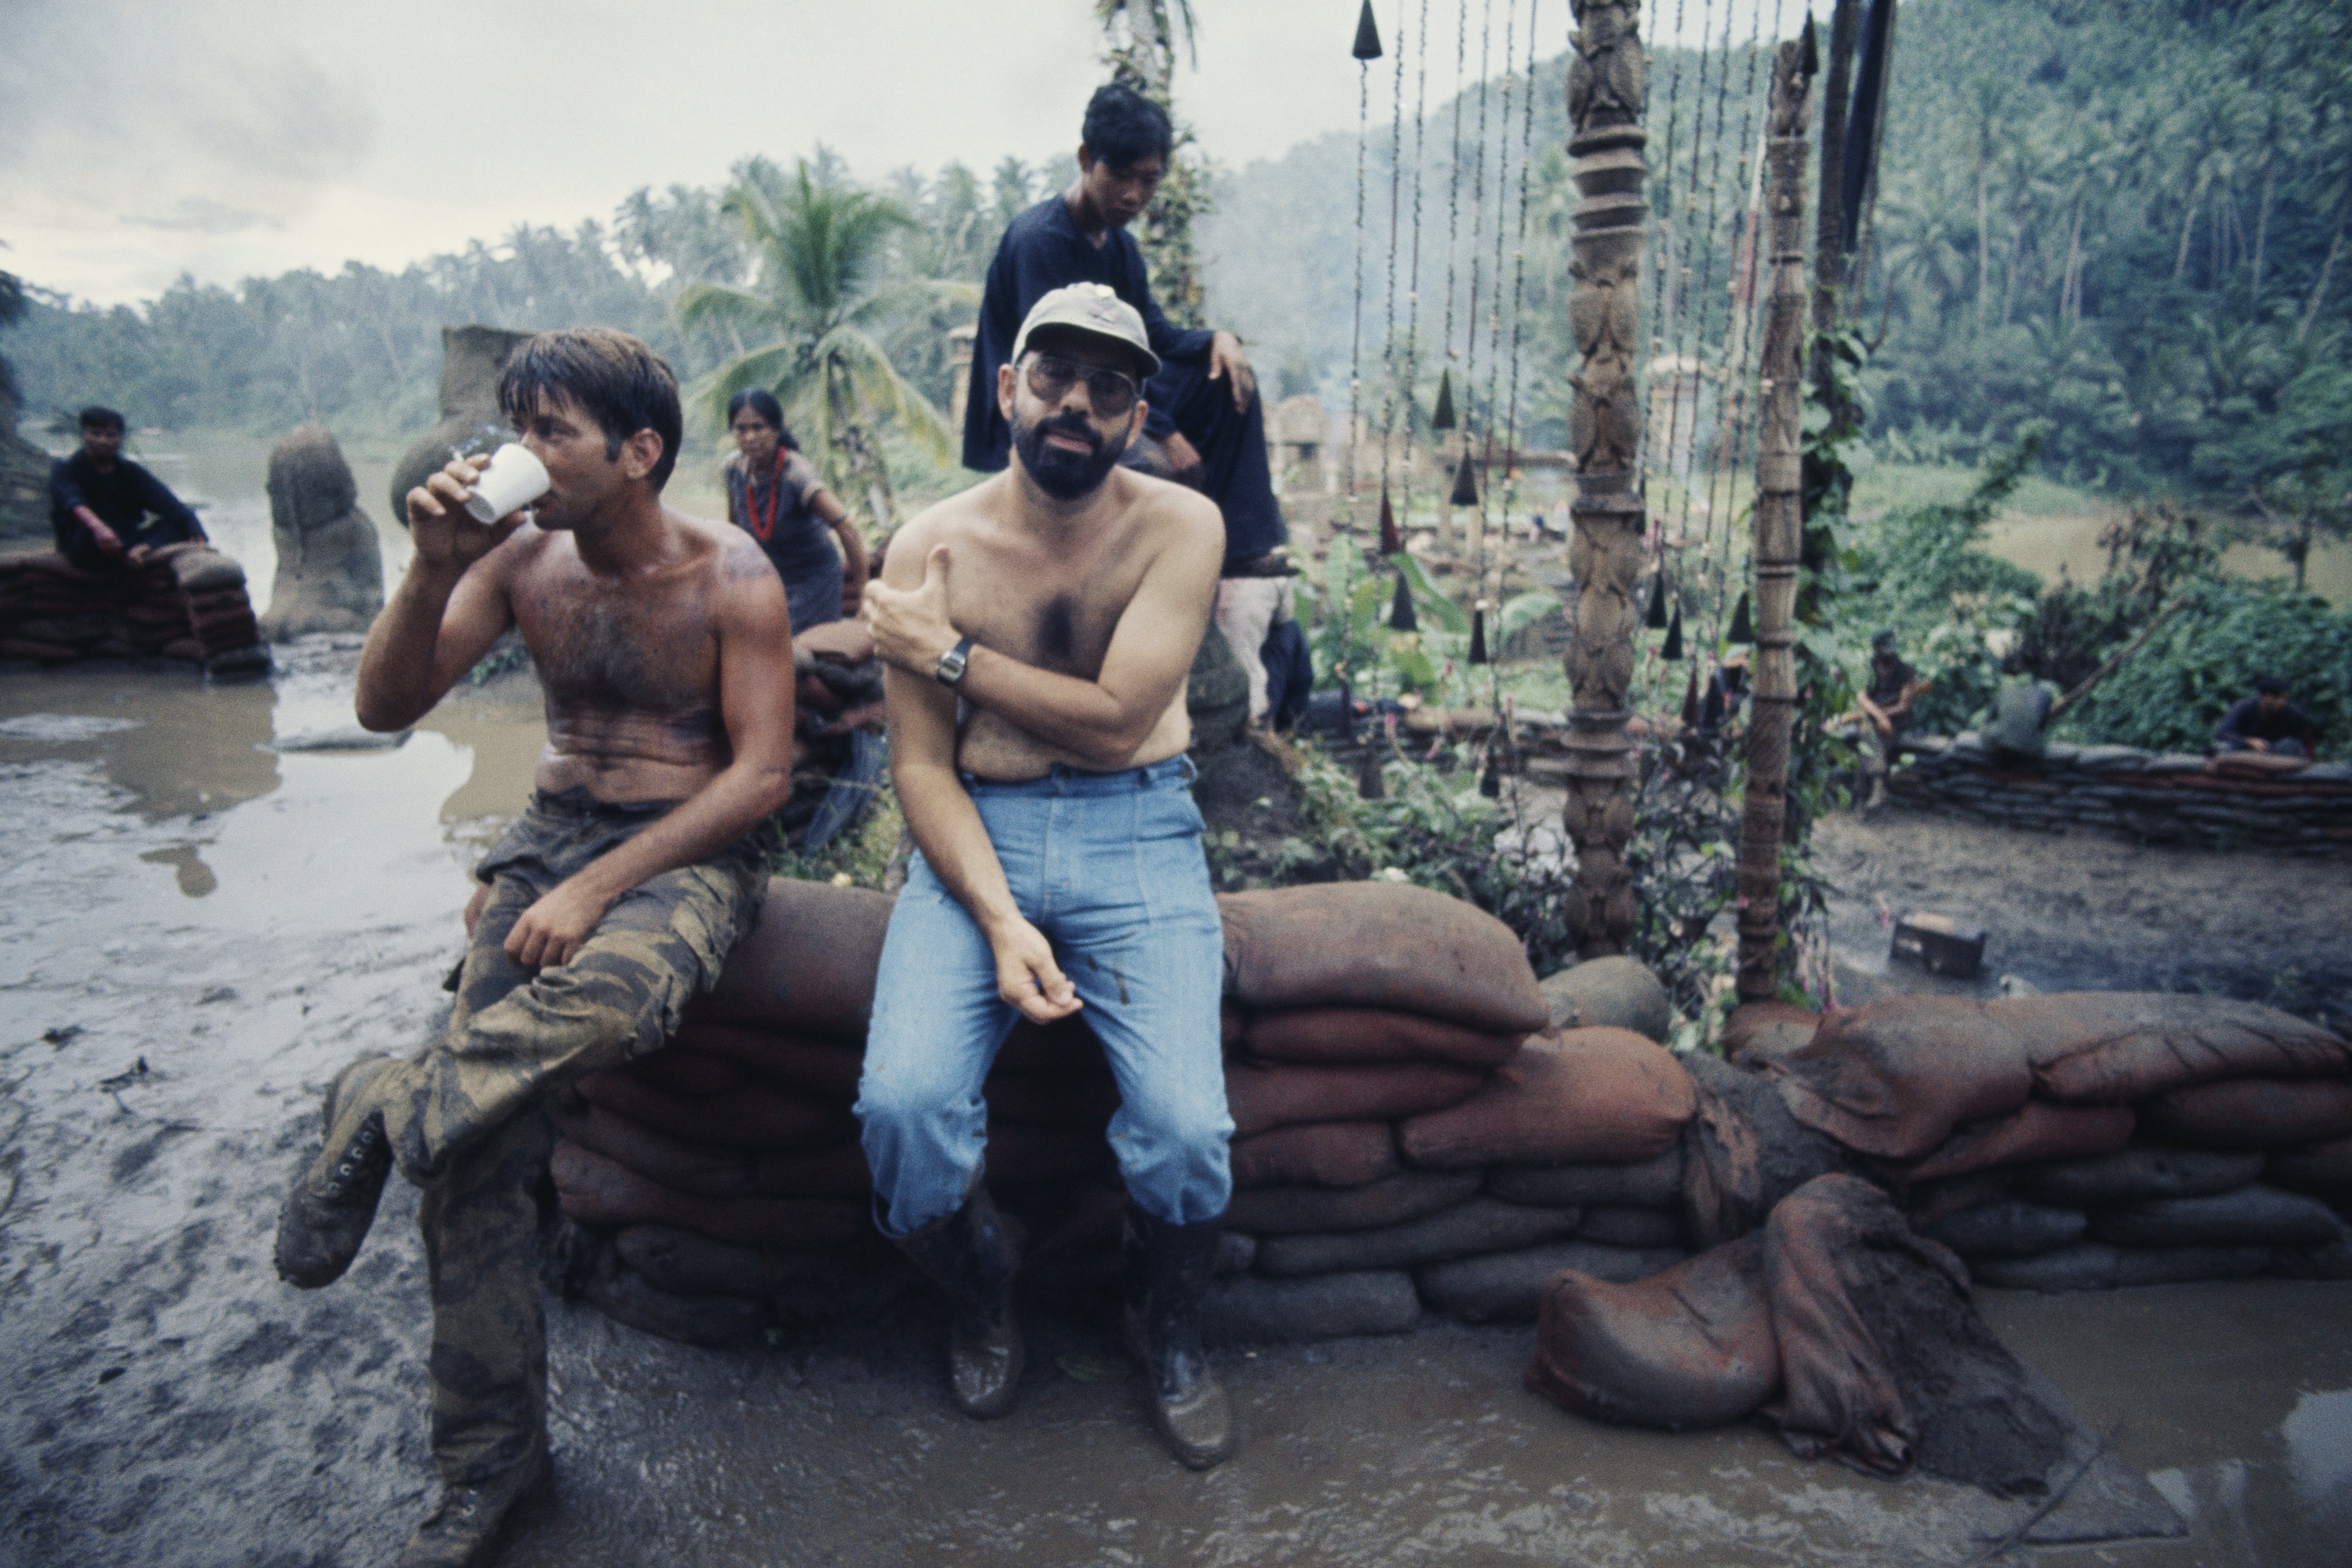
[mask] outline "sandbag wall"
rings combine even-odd
[[[1693,1106],[1688,1076],[1659,1045],[1620,1028],[1544,1031],[1548,1010],[1516,937],[1466,903],[1386,883],[1330,885],[1226,896],[1225,1036],[1235,1193],[1211,1319],[1222,1339],[1315,1338],[1401,1330],[1429,1306],[1471,1318],[1534,1318],[1544,1279],[1565,1266],[1630,1279],[1683,1258],[1677,1142]],[[591,1240],[573,1277],[597,1305],[641,1327],[711,1343],[757,1330],[773,1310],[817,1313],[871,1300],[894,1266],[872,1237],[869,1181],[851,1111],[889,899],[871,891],[777,879],[757,927],[669,1047],[640,1062],[583,1080],[551,1108],[559,1135],[551,1166],[562,1209]],[[1100,1275],[1115,1256],[1125,1197],[1104,1132],[1118,1097],[1084,1016],[1048,1029],[1017,1026],[988,1080],[990,1186],[1029,1224],[1032,1268],[1040,1277]]]
[[[217,672],[266,668],[268,661],[248,599],[244,571],[234,560],[210,549],[177,549],[119,574],[86,574],[75,568],[60,553],[46,552],[0,559],[0,658],[55,664],[88,658],[159,657],[194,662]]]
[[[1904,1195],[1921,1232],[1951,1247],[1982,1284],[2067,1291],[2274,1273],[2313,1278],[2352,1279],[2352,1047],[2331,1031],[2265,1006],[2206,995],[2084,994],[2002,999],[1897,998],[1835,1013],[1798,1047],[1786,1016],[1734,1021],[1743,1060],[1767,1074],[1798,1120],[1858,1153],[1872,1176]]]

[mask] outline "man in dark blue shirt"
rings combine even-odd
[[[2257,681],[2255,694],[2241,700],[2230,708],[2214,735],[2214,748],[2221,752],[2253,751],[2288,757],[2310,757],[2316,753],[2315,726],[2306,712],[2290,700],[2288,684],[2279,678],[2265,676]]]
[[[1178,477],[1194,482],[1223,511],[1226,529],[1225,575],[1284,545],[1287,533],[1274,494],[1255,378],[1238,340],[1232,332],[1179,329],[1169,322],[1151,297],[1142,253],[1126,226],[1145,211],[1166,170],[1173,134],[1166,112],[1144,96],[1114,83],[1097,90],[1087,110],[1078,153],[1079,176],[1070,188],[1024,212],[1009,226],[987,275],[971,373],[974,394],[968,399],[963,462],[982,472],[1006,468],[1012,432],[992,393],[1023,321],[1039,299],[1058,287],[1091,282],[1108,286],[1142,316],[1151,348],[1164,366],[1147,384],[1145,434],[1162,445]]]
[[[125,432],[124,416],[110,408],[92,406],[80,413],[81,451],[51,464],[51,520],[58,548],[77,569],[109,574],[142,563],[153,550],[170,544],[207,540],[196,514],[143,466],[120,456]]]

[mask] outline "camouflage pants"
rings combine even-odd
[[[608,806],[575,790],[538,797],[477,870],[493,888],[459,973],[455,1010],[440,1039],[378,1081],[387,1099],[387,1131],[401,1168],[425,1190],[420,1213],[433,1300],[432,1447],[445,1481],[469,1485],[524,1458],[544,1439],[545,1333],[536,1259],[537,1192],[552,1138],[539,1104],[556,1087],[659,1048],[676,1030],[688,1000],[713,986],[728,952],[753,921],[765,884],[764,858],[748,840],[712,858],[652,878],[616,901],[570,964],[531,972],[508,958],[502,946],[517,920],[539,897],[666,814],[668,806]]]

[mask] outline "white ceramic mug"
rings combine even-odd
[[[541,461],[521,445],[510,441],[498,448],[473,484],[465,508],[478,522],[492,523],[527,506],[547,492],[552,482]]]

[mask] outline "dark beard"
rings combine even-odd
[[[1115,445],[1104,439],[1084,416],[1074,411],[1014,427],[1014,443],[1026,471],[1043,491],[1059,500],[1076,500],[1097,489],[1128,447],[1128,439],[1123,436]],[[1083,455],[1046,445],[1046,437],[1054,432],[1083,438],[1090,443],[1090,450]]]

